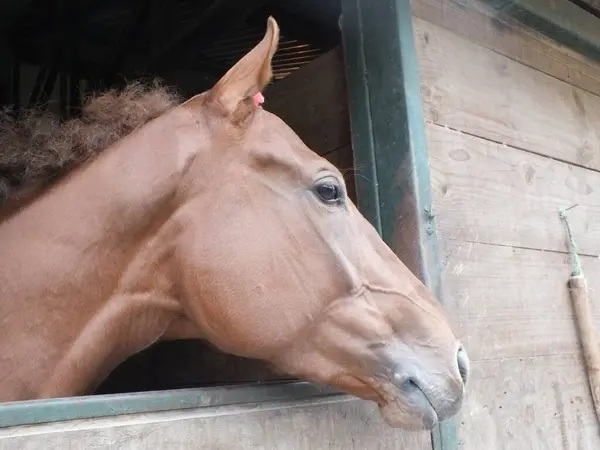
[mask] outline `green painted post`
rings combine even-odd
[[[0,404],[0,429],[7,427],[106,417],[129,414],[137,414],[166,411],[181,410],[253,403],[306,400],[337,396],[341,394],[328,387],[301,381],[297,382],[272,382],[253,384],[131,393],[123,394],[95,395],[4,403]]]
[[[358,206],[392,248],[403,255],[404,263],[427,284],[437,297],[441,298],[440,282],[441,272],[438,260],[436,235],[430,188],[429,162],[424,119],[421,101],[418,65],[413,33],[410,0],[342,0],[342,16],[340,24],[342,30],[355,165],[361,176],[357,178]],[[433,450],[456,450],[458,445],[455,421],[449,420],[439,425],[432,433]]]

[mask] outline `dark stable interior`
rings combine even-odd
[[[66,119],[77,114],[83,92],[99,91],[140,78],[159,77],[188,96],[206,90],[263,37],[268,16],[273,15],[281,27],[281,40],[274,61],[274,83],[340,44],[339,20],[340,1],[305,0],[173,0],[169,2],[134,0],[6,0],[0,15],[0,106],[12,105],[16,109],[34,107],[46,108]],[[158,390],[291,379],[271,371],[263,362],[227,355],[198,339],[158,343],[126,360],[96,389],[97,394]]]

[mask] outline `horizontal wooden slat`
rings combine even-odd
[[[600,65],[567,48],[560,46],[549,38],[507,16],[502,9],[493,8],[484,0],[466,0],[458,2],[454,0],[412,0],[413,14],[417,17],[464,37],[470,41],[559,79],[596,94],[600,94]]]
[[[427,131],[432,175],[431,179],[438,232],[441,238],[534,248],[556,251],[566,251],[566,230],[559,217],[559,210],[577,204],[570,212],[572,229],[582,254],[600,255],[600,174],[596,172],[504,146],[459,132],[428,123]]]
[[[426,118],[428,121],[529,151],[600,170],[600,97],[570,85],[480,46],[427,22],[417,19],[415,24],[422,83],[422,94]]]
[[[590,450],[600,448],[600,434],[583,368],[579,359],[569,355],[486,361],[473,364],[469,393],[458,420],[461,425],[459,432],[459,445],[461,450]]]
[[[442,240],[441,244],[444,269],[445,303],[456,324],[460,336],[473,361],[508,358],[520,358],[556,354],[579,354],[579,346],[572,309],[566,283],[571,272],[570,259],[564,254],[456,241]],[[600,298],[600,280],[596,275],[600,270],[600,259],[584,257],[582,261],[588,280],[591,300],[596,301]],[[595,303],[592,307],[595,313],[596,321],[600,327],[599,308]]]
[[[43,425],[0,430],[0,450],[95,450],[106,449],[133,450],[164,449],[173,450],[210,449],[245,450],[249,449],[292,450],[338,449],[342,450],[378,448],[401,450],[427,450],[431,449],[429,433],[408,433],[388,427],[381,419],[375,403],[347,399],[345,400],[321,401],[311,405],[305,402],[273,404],[256,404],[191,411],[177,411],[116,417],[109,419],[95,419],[67,422],[47,426]]]

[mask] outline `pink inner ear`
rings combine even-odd
[[[258,107],[264,103],[265,99],[262,93],[260,92],[258,92],[258,93],[254,95],[253,100],[256,107]]]

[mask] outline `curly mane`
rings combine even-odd
[[[161,85],[156,80],[146,84],[139,82],[130,84],[120,91],[112,90],[87,98],[78,117],[63,122],[55,115],[34,110],[23,112],[15,120],[6,112],[0,111],[0,206],[18,197],[27,190],[42,188],[84,162],[89,160],[136,129],[169,110],[180,102],[178,95],[170,89]]]

